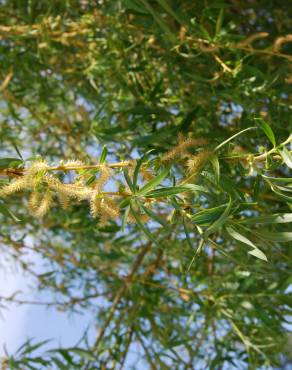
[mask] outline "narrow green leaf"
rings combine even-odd
[[[243,243],[252,247],[253,249],[250,251],[248,253],[262,260],[267,261],[267,258],[263,252],[253,243],[247,238],[230,227],[227,227],[226,229],[230,236],[239,241]]]
[[[188,273],[191,268],[196,258],[196,257],[201,251],[203,247],[205,242],[204,238],[200,238],[202,239],[200,241],[197,249],[188,267],[187,271]]]
[[[146,10],[142,8],[138,1],[132,0],[122,0],[122,2],[126,7],[128,9],[138,13],[145,14],[149,14],[149,12],[145,11]]]
[[[156,239],[155,241],[154,237],[148,229],[143,223],[140,219],[139,216],[134,209],[132,204],[130,204],[131,212],[135,219],[137,223],[137,224],[144,233],[149,239],[150,240],[154,243],[156,243]]]
[[[224,204],[217,207],[207,209],[197,212],[193,217],[192,215],[192,220],[195,224],[200,225],[207,225],[216,220],[220,217],[226,208],[228,204]]]
[[[258,229],[253,231],[255,235],[260,237],[266,240],[274,242],[288,242],[292,241],[292,232],[271,232],[267,230],[258,230]]]
[[[277,182],[292,183],[292,178],[282,178],[278,177],[280,178],[265,176],[267,175],[261,175],[263,178],[272,182]]]
[[[21,153],[18,148],[16,144],[13,142],[12,144],[19,157],[23,162],[24,160],[22,156]]]
[[[191,240],[187,226],[185,219],[185,217],[183,217],[183,224],[184,230],[186,237],[187,242],[190,248],[193,249],[193,245],[191,241]]]
[[[233,140],[233,139],[247,131],[257,129],[257,127],[250,127],[248,128],[243,130],[237,133],[226,140],[217,146],[214,150],[215,152],[218,151],[218,150],[229,142]]]
[[[169,187],[161,188],[154,190],[150,192],[145,196],[148,198],[156,198],[165,197],[167,196],[174,195],[185,192],[190,192],[191,190],[190,188],[183,186],[176,186],[172,187]]]
[[[236,231],[232,228],[230,227],[226,227],[226,229],[229,235],[235,239],[239,241],[252,247],[252,248],[256,248],[258,247],[247,238]]]
[[[94,182],[96,180],[96,176],[95,175],[91,175],[93,176],[90,176],[88,180],[86,182],[87,187],[88,186]]]
[[[132,198],[131,197],[127,197],[125,198],[120,202],[119,206],[121,209],[127,207],[130,203]]]
[[[261,118],[256,118],[256,121],[259,121],[260,124],[262,129],[274,147],[276,146],[276,140],[273,132],[271,128],[267,122],[266,122]]]
[[[204,187],[199,185],[191,184],[184,184],[183,187],[190,190],[190,191],[197,192],[209,193],[210,192],[210,188],[208,187]]]
[[[219,229],[227,220],[230,214],[233,203],[231,197],[229,201],[229,202],[223,213],[221,215],[204,233],[204,237],[205,239],[212,233],[213,233]]]
[[[159,185],[168,174],[170,169],[170,167],[168,167],[163,170],[162,170],[160,174],[153,179],[151,180],[145,185],[141,188],[137,194],[137,195],[141,196],[146,194]]]
[[[166,34],[167,34],[171,42],[175,43],[176,42],[176,38],[167,24],[158,12],[151,6],[147,0],[140,0],[148,11],[150,12],[157,23],[165,33]]]
[[[76,354],[82,358],[89,360],[95,361],[96,360],[96,356],[95,356],[91,353],[90,352],[80,348],[67,348],[67,350]]]
[[[260,249],[256,248],[257,249],[254,249],[248,252],[248,254],[250,254],[258,258],[267,262],[267,258],[266,256]]]
[[[18,158],[0,158],[0,169],[4,169],[13,167],[14,168],[24,163],[23,162],[23,161]]]
[[[122,223],[121,230],[124,231],[127,221],[127,220],[129,213],[130,209],[130,205],[128,205],[127,208],[126,208],[122,218]]]
[[[164,10],[170,14],[176,21],[182,25],[184,25],[184,23],[183,21],[178,14],[178,10],[177,8],[175,12],[171,7],[170,7],[166,0],[157,0],[158,2]]]
[[[169,226],[167,222],[162,218],[160,217],[149,208],[146,207],[142,204],[140,204],[141,207],[144,212],[151,218],[155,221],[162,225],[163,227],[169,231]]]
[[[104,146],[100,157],[99,163],[102,164],[105,162],[107,154],[108,154],[108,151],[106,146]]]
[[[0,203],[0,213],[4,214],[3,215],[12,219],[16,222],[17,222],[21,221],[7,208],[7,206],[2,203]]]
[[[247,224],[270,224],[283,223],[287,223],[292,222],[292,213],[280,213],[278,214],[266,215],[254,217],[247,218],[243,220],[239,221],[242,223]]]
[[[220,166],[218,158],[219,157],[215,155],[210,158],[210,161],[214,170],[216,180],[217,184],[219,184],[220,176]]]
[[[292,156],[288,149],[285,147],[281,148],[283,149],[279,149],[279,152],[285,163],[291,170],[292,168]]]
[[[125,179],[132,193],[135,193],[134,187],[132,182],[129,176],[128,171],[129,170],[125,169],[123,171]]]
[[[273,185],[272,187],[271,185],[271,190],[276,194],[282,199],[290,203],[292,202],[292,197],[284,194],[281,192],[276,189],[278,189],[277,186]]]
[[[216,28],[215,35],[218,36],[220,34],[223,22],[224,12],[224,7],[222,7],[219,12],[219,13],[216,23]]]
[[[138,160],[134,171],[133,180],[133,186],[136,191],[137,189],[137,183],[139,171],[141,167],[141,166],[148,158],[152,151],[153,153],[154,149],[152,149],[150,150]]]

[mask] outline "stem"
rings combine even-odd
[[[128,340],[124,351],[122,355],[121,356],[121,365],[120,370],[123,370],[128,353],[132,340],[132,339],[134,332],[134,327],[133,325],[130,327]]]
[[[110,323],[114,314],[115,310],[117,306],[121,300],[126,290],[131,283],[135,274],[139,268],[142,263],[145,256],[150,249],[152,243],[148,243],[143,247],[141,251],[138,255],[133,265],[129,274],[126,278],[124,283],[118,291],[111,307],[107,318],[104,323],[96,339],[93,347],[93,351],[97,350],[98,346],[102,339],[108,326]]]
[[[253,160],[256,161],[262,161],[266,159],[269,155],[274,153],[276,152],[278,147],[274,147],[276,148],[273,148],[267,152],[260,155],[254,157]],[[283,146],[289,144],[291,141],[292,143],[292,133],[284,142],[279,145],[279,146]]]
[[[68,166],[64,165],[54,166],[46,168],[46,171],[67,171],[95,169],[98,169],[104,166],[104,164],[97,164],[93,165],[84,165]],[[24,175],[24,174],[26,170],[25,168],[8,168],[6,169],[0,169],[0,175],[3,174],[3,175],[12,176],[19,176]],[[115,163],[111,163],[107,164],[107,167],[114,168],[121,168],[128,167],[132,165],[130,161],[122,161],[124,162]]]

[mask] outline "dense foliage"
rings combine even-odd
[[[279,364],[289,340],[286,325],[291,306],[289,287],[291,283],[291,231],[292,213],[291,96],[289,92],[292,81],[289,2],[273,0],[207,0],[203,1],[183,0],[6,0],[0,4],[0,78],[1,150],[0,169],[1,253],[16,259],[23,269],[34,275],[39,290],[54,292],[56,306],[69,311],[89,311],[96,319],[97,331],[95,339],[87,338],[78,347],[41,353],[41,348],[28,343],[16,354],[8,354],[2,361],[2,369],[116,369],[129,368],[127,360],[137,352],[141,358],[134,369],[271,369]],[[33,252],[43,258],[47,271],[39,273],[26,257]],[[23,296],[2,297],[1,305],[21,300]]]

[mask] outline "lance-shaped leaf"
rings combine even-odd
[[[278,182],[291,183],[292,183],[292,178],[290,178],[270,177],[265,175],[261,175],[265,180],[278,183]]]
[[[217,207],[207,209],[197,212],[193,217],[192,215],[192,220],[195,224],[200,225],[208,225],[213,222],[217,220],[222,214],[226,208],[228,204],[224,204]]]
[[[165,169],[161,171],[159,175],[158,175],[153,179],[151,180],[139,190],[137,194],[138,196],[142,196],[146,194],[159,185],[168,174],[170,169],[170,167],[166,167]]]
[[[248,252],[250,254],[262,260],[267,261],[267,258],[265,254],[252,242],[247,238],[233,229],[232,227],[226,227],[226,230],[231,237],[253,248],[252,250]]]
[[[148,158],[152,151],[153,153],[154,149],[152,149],[150,150],[138,160],[134,171],[133,180],[133,186],[136,191],[137,189],[137,183],[139,171],[142,165]]]
[[[267,230],[258,230],[258,229],[253,231],[255,235],[256,235],[266,240],[274,242],[284,243],[292,241],[292,232],[281,232],[279,231],[271,232]]]
[[[126,223],[127,223],[128,216],[130,211],[130,206],[129,204],[126,208],[122,218],[122,223],[121,230],[124,231]]]
[[[233,203],[231,197],[229,201],[229,202],[223,213],[221,215],[204,233],[204,237],[205,239],[211,234],[218,230],[221,226],[223,226],[229,217],[232,207]]]
[[[259,121],[261,127],[264,132],[274,147],[276,146],[276,141],[275,136],[272,129],[271,128],[268,123],[266,123],[262,118],[258,118],[255,120]]]
[[[0,204],[0,213],[1,213],[5,216],[10,218],[17,222],[21,221],[9,210],[5,204],[1,203]]]
[[[131,212],[137,223],[137,224],[139,227],[149,239],[150,240],[154,243],[156,243],[156,241],[154,237],[147,227],[144,225],[139,216],[135,210],[132,203],[130,205]]]
[[[106,157],[108,153],[107,147],[105,146],[104,146],[101,154],[99,162],[101,163],[99,164],[103,164],[105,161]]]
[[[22,160],[18,158],[0,158],[0,169],[13,168],[18,167],[19,165],[23,164],[23,160]]]
[[[288,223],[292,222],[292,213],[277,213],[279,214],[265,215],[254,217],[247,218],[245,219],[240,221],[241,223],[246,224],[269,224],[284,223]]]
[[[250,127],[248,128],[243,130],[235,134],[224,141],[217,146],[214,150],[215,152],[217,151],[229,142],[236,138],[237,136],[241,135],[246,132],[250,130],[256,129],[258,127]]]
[[[189,192],[190,190],[189,188],[182,186],[176,186],[172,187],[169,187],[161,188],[154,190],[150,192],[145,196],[148,198],[159,198],[174,195],[185,192]]]
[[[152,219],[162,225],[166,229],[169,231],[170,231],[170,229],[168,223],[161,217],[154,212],[149,208],[145,207],[143,204],[139,204],[142,210]]]
[[[129,176],[128,171],[129,170],[125,169],[123,171],[125,179],[132,193],[135,193],[134,185],[133,185],[132,181]]]
[[[292,156],[288,149],[285,147],[281,148],[283,149],[279,149],[279,152],[285,163],[291,170],[292,168]]]

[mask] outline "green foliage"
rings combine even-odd
[[[67,311],[92,311],[98,328],[96,340],[87,337],[74,348],[41,349],[45,343],[26,342],[16,353],[2,359],[2,369],[128,369],[132,348],[140,348],[141,356],[140,369],[270,369],[278,365],[289,338],[286,327],[291,306],[291,247],[292,198],[291,109],[291,45],[290,24],[286,1],[256,1],[126,0],[80,1],[70,0],[34,1],[13,0],[0,3],[0,106],[1,122],[0,185],[1,253],[7,254],[35,276],[37,289],[54,293],[57,299],[50,304]],[[40,274],[32,271],[27,259],[26,235],[35,239],[35,252],[47,262],[48,270]],[[9,303],[14,297],[1,297]]]

